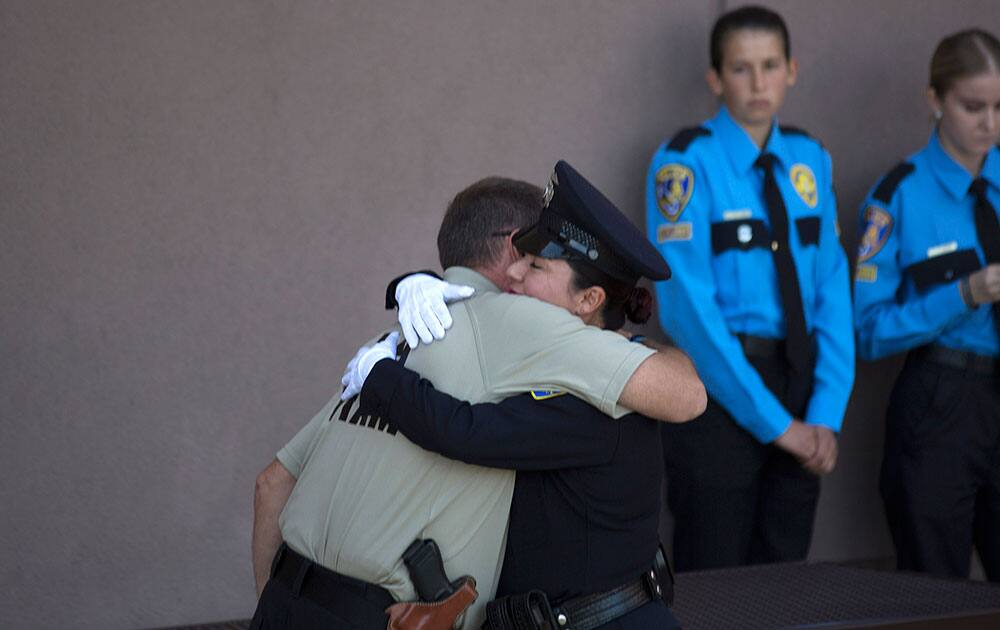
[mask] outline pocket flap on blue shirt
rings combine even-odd
[[[982,266],[977,253],[974,249],[968,248],[962,250],[926,259],[907,267],[906,271],[913,280],[918,290],[924,291],[933,286],[958,279],[978,269]]]
[[[821,225],[819,216],[809,216],[796,219],[795,222],[801,246],[815,245],[819,245],[820,229]]]

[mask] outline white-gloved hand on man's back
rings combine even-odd
[[[411,348],[416,348],[420,341],[428,345],[434,340],[443,338],[447,329],[452,325],[452,317],[447,307],[449,303],[472,296],[476,290],[472,287],[452,284],[425,274],[415,274],[402,279],[397,285],[395,296],[398,307],[398,320],[403,332],[404,337]]]

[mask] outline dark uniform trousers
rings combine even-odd
[[[804,469],[794,457],[775,446],[761,443],[737,424],[717,402],[710,398],[704,415],[686,424],[661,424],[668,489],[668,504],[675,520],[673,553],[676,571],[685,571],[804,559],[808,552],[819,491],[819,478]],[[767,387],[796,417],[802,417],[804,409],[788,408],[790,367],[786,359],[778,353],[769,357],[747,356]]]
[[[662,600],[653,600],[626,614],[596,628],[593,630],[645,630],[649,629],[664,630],[677,629],[681,628],[680,623]]]
[[[911,352],[893,390],[888,409],[885,446],[880,486],[900,569],[964,578],[969,575],[972,545],[976,545],[989,581],[1000,581],[1000,379],[997,374],[944,365],[922,357],[920,350]]]
[[[263,591],[250,626],[250,630],[269,630],[278,629],[327,630],[334,628],[369,630],[386,630],[389,619],[384,609],[396,602],[390,593],[381,587],[339,574],[314,563],[295,553],[283,545],[276,557],[272,570],[272,574]]]

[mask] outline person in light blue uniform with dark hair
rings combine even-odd
[[[1000,582],[1000,382],[997,302],[1000,298],[1000,150],[994,145],[1000,138],[1000,41],[980,29],[953,34],[938,45],[931,62],[929,100],[937,123],[928,144],[878,181],[862,207],[860,243],[855,278],[855,312],[859,356],[871,360],[909,351],[905,365],[894,387],[888,408],[885,447],[880,486],[900,569],[967,578],[973,542],[978,550],[988,579]]]
[[[670,509],[675,519],[674,552],[677,569],[686,570],[804,559],[808,552],[821,476],[834,468],[837,454],[836,441],[853,383],[854,353],[847,259],[839,241],[830,157],[820,143],[801,130],[777,124],[776,114],[797,74],[784,22],[775,12],[759,7],[746,7],[724,14],[713,28],[708,86],[724,103],[717,115],[698,127],[682,130],[655,152],[648,174],[646,196],[648,235],[674,270],[674,280],[655,285],[662,329],[692,358],[711,398],[705,415],[683,427],[667,427],[663,434]]]

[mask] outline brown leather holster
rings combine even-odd
[[[459,617],[478,597],[475,579],[470,576],[465,576],[461,587],[448,597],[438,602],[399,602],[388,607],[385,611],[389,616],[388,630],[451,630]]]

